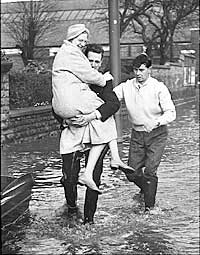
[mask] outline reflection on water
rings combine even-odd
[[[99,198],[98,208],[95,217],[95,225],[89,226],[84,226],[78,222],[72,222],[67,218],[63,190],[60,183],[61,171],[61,161],[58,149],[58,138],[51,138],[33,143],[9,147],[9,170],[14,172],[15,177],[30,171],[34,173],[36,182],[33,191],[28,217],[4,234],[3,254],[20,254],[29,255],[70,254],[140,254],[199,254],[198,218],[199,188],[198,184],[199,178],[198,171],[199,167],[198,142],[199,127],[195,102],[177,106],[177,120],[169,126],[169,135],[168,144],[159,169],[159,183],[157,197],[157,204],[162,211],[159,215],[148,216],[143,214],[144,205],[140,202],[133,199],[134,194],[138,191],[135,185],[128,182],[122,172],[109,170],[109,154],[104,161],[105,168],[102,178],[102,186],[104,193]],[[130,129],[124,129],[123,154],[123,159],[126,163],[128,155],[128,147],[130,136]],[[78,201],[81,213],[83,211],[83,207],[85,187],[78,187]]]

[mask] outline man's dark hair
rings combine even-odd
[[[88,58],[88,52],[93,52],[97,53],[102,54],[102,59],[103,57],[104,51],[102,46],[100,44],[96,44],[94,43],[92,44],[87,44],[85,51],[85,54]]]
[[[142,64],[146,64],[145,65],[148,69],[152,64],[152,63],[151,59],[145,54],[143,53],[139,55],[133,60],[133,68],[139,68]]]

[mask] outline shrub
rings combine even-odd
[[[40,105],[48,104],[50,103],[52,98],[51,81],[51,72],[50,74],[49,72],[44,74],[40,73],[39,74],[35,73],[11,73],[9,79],[10,77],[10,108],[12,109],[21,108]]]

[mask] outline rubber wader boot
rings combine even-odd
[[[145,211],[147,211],[152,208],[154,207],[155,203],[156,194],[157,190],[158,179],[157,177],[145,178],[144,176],[144,195],[145,207]]]
[[[68,213],[72,213],[72,214],[77,212],[77,203],[76,205],[77,199],[77,185],[78,173],[80,169],[80,152],[73,152],[75,153],[66,154],[63,159],[64,161],[64,166],[66,169],[66,174],[64,170],[63,171],[63,176],[60,181],[64,188],[66,201],[68,208]]]

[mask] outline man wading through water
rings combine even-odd
[[[119,100],[124,100],[128,114],[128,116],[132,126],[132,131],[130,143],[128,164],[135,169],[136,172],[132,174],[126,174],[128,180],[134,182],[140,189],[140,194],[144,195],[145,208],[145,212],[154,213],[158,213],[154,208],[158,182],[157,171],[159,165],[165,148],[168,134],[167,128],[167,124],[175,120],[176,116],[175,106],[174,105],[168,88],[161,82],[156,79],[151,77],[150,73],[151,61],[149,57],[144,53],[135,58],[133,61],[133,67],[136,78],[128,80],[115,87],[114,90]]]
[[[77,193],[77,184],[78,176],[80,169],[80,159],[84,153],[86,156],[86,162],[88,155],[88,151],[84,152],[76,151],[72,153],[62,154],[63,164],[63,174],[67,176],[67,179],[63,177],[61,180],[65,190],[65,195],[67,203],[69,215],[76,215],[78,210],[76,203]],[[97,109],[99,117],[102,122],[106,120],[115,113],[116,113],[120,106],[120,103],[112,89],[112,81],[108,81],[105,87],[100,88],[100,87],[92,85],[91,89],[97,93],[98,96],[106,102]],[[98,197],[98,193],[91,189],[87,188],[86,192],[84,208],[84,224],[89,223],[90,224],[94,222],[94,215],[96,210]],[[100,45],[94,44],[89,44],[86,48],[85,55],[87,56],[90,63],[93,68],[98,70],[101,65],[104,51]],[[100,182],[100,178],[103,168],[103,159],[108,150],[108,145],[103,150],[99,158],[94,170],[93,177],[96,184],[99,188]],[[62,144],[65,144],[69,140],[67,127],[61,132],[63,133],[62,140]],[[67,126],[75,123],[69,119],[64,122],[64,126],[67,121]],[[62,123],[62,119],[54,113],[55,117]],[[87,121],[90,121],[86,115],[82,115],[83,118],[87,117]],[[77,121],[75,121],[75,122],[77,126]],[[81,121],[82,125],[84,123]]]

